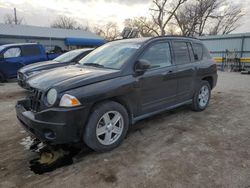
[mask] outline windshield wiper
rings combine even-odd
[[[105,66],[95,63],[86,63],[82,65],[88,66],[101,67],[103,68]]]

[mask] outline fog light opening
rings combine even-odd
[[[56,139],[56,133],[54,131],[50,130],[45,130],[44,133],[45,138],[49,140],[53,140]]]

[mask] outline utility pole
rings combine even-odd
[[[16,26],[17,24],[17,19],[16,8],[14,8],[14,20]]]

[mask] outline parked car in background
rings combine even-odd
[[[0,48],[0,81],[5,81],[8,79],[16,78],[17,75],[17,71],[24,66],[34,63],[53,59],[60,55],[62,53],[47,54],[43,45],[38,44],[34,43],[20,43],[18,44],[13,44],[1,45]]]
[[[190,104],[194,111],[202,111],[208,106],[211,95],[211,90],[216,86],[217,80],[217,68],[206,47],[199,40],[192,38],[163,36],[165,37],[131,39],[116,41],[108,43],[100,47],[81,60],[78,65],[60,68],[49,71],[28,80],[29,85],[32,89],[29,97],[23,100],[18,101],[16,108],[17,116],[23,126],[40,140],[46,143],[53,144],[67,144],[83,142],[96,151],[107,151],[113,149],[121,144],[127,133],[129,126],[140,120],[161,112],[185,105]]]
[[[93,51],[93,48],[88,48],[84,49],[79,49],[70,51],[65,53],[50,61],[36,63],[34,64],[28,65],[20,69],[19,68],[17,79],[18,77],[18,84],[22,87],[26,89],[28,89],[26,82],[29,78],[34,76],[44,71],[55,68],[66,66],[70,64],[75,64],[84,57],[92,51]]]

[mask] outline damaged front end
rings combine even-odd
[[[43,142],[54,145],[61,144],[65,144],[76,143],[81,141],[81,135],[86,117],[85,108],[81,106],[72,108],[60,108],[55,107],[42,110],[37,110],[32,109],[32,101],[29,99],[25,99],[17,102],[16,109],[16,115],[22,126],[36,138]]]

